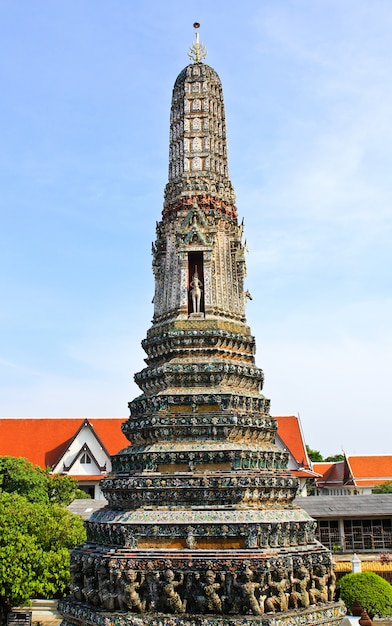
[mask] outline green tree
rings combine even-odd
[[[322,462],[323,460],[323,458],[321,452],[316,450],[311,449],[307,444],[306,446],[306,450],[310,460],[314,462]]]
[[[85,540],[85,530],[81,518],[72,514],[63,506],[56,504],[48,504],[40,502],[29,502],[25,497],[15,493],[2,492],[0,497],[0,612],[4,617],[12,606],[28,602],[31,597],[51,597],[63,595],[70,581],[70,563],[69,550]]]
[[[323,458],[323,457],[320,451],[311,449],[308,445],[306,445],[306,449],[309,457],[312,462],[324,462],[322,461],[331,462],[336,462],[344,460],[344,455],[342,454],[337,454]]]
[[[392,481],[387,481],[383,483],[372,489],[372,493],[377,494],[383,494],[392,493]]]
[[[50,476],[49,475],[48,488],[49,497],[51,502],[61,504],[66,506],[76,499],[87,499],[91,497],[78,487],[78,483],[73,477],[55,474]]]
[[[35,466],[26,459],[21,457],[0,456],[0,492],[17,493],[26,497],[32,502],[40,502],[49,503],[48,484],[48,475],[41,467]]]
[[[339,584],[340,588],[340,595],[348,610],[357,599],[359,604],[368,611],[368,613],[371,618],[375,615],[385,616],[392,614],[392,585],[387,581],[373,572],[367,571],[360,573],[348,574],[342,577]]]
[[[26,458],[7,456],[0,456],[0,492],[17,493],[24,496],[31,502],[52,503],[67,505],[75,499],[88,497],[86,493],[79,489],[77,481],[71,477],[57,474],[51,476],[48,468],[45,470],[40,467],[29,462]]]
[[[69,550],[86,540],[86,536],[82,519],[68,511],[65,506],[75,498],[79,493],[86,495],[78,489],[77,482],[69,477],[57,476],[51,477],[48,471],[32,464],[24,458],[0,457],[0,619],[5,616],[12,606],[28,602],[31,597],[51,597],[64,595],[70,581]]]

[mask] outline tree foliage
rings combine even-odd
[[[372,489],[372,493],[377,494],[383,494],[392,493],[392,481],[387,481],[383,483]]]
[[[307,453],[309,457],[309,459],[313,462],[334,462],[343,461],[344,459],[344,455],[342,454],[337,454],[323,458],[323,456],[321,452],[317,450],[311,449],[307,444],[306,447]]]
[[[306,445],[306,449],[309,459],[313,462],[321,462],[323,461],[323,457],[320,451],[311,449],[308,445]]]
[[[74,494],[78,491],[76,482],[65,477],[51,478],[49,473],[23,459],[11,457],[0,457],[0,621],[12,607],[28,602],[31,597],[53,597],[63,595],[70,581],[70,565],[69,551],[85,540],[85,530],[81,518],[70,513],[64,505],[72,501]]]
[[[25,603],[32,597],[50,597],[63,594],[70,582],[69,565],[69,550],[85,540],[85,532],[82,520],[60,505],[37,502],[29,502],[25,497],[15,493],[2,492],[0,496],[0,526],[2,530],[0,536],[0,606],[4,615],[11,606]]]
[[[69,476],[57,475],[51,475],[48,469],[45,470],[40,467],[29,462],[26,458],[7,456],[0,456],[0,492],[17,493],[24,496],[31,502],[52,503],[67,505],[77,498],[87,498],[87,494],[79,489],[77,481]]]
[[[373,572],[365,571],[366,572],[349,574],[343,576],[340,582],[340,596],[348,610],[357,599],[362,608],[366,609],[371,619],[375,615],[385,616],[392,614],[392,585],[384,579]]]
[[[48,477],[46,473],[42,468],[35,466],[26,459],[17,457],[5,456],[0,456],[0,492],[17,493],[26,497],[32,502],[40,502],[49,503],[48,484]]]
[[[324,461],[329,462],[336,462],[343,461],[344,459],[344,455],[342,454],[334,454],[336,455],[326,457],[324,460]]]

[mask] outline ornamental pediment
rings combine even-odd
[[[182,227],[182,232],[186,232],[190,227],[197,226],[207,228],[207,222],[205,217],[203,213],[200,209],[198,205],[197,200],[195,200],[191,210],[188,213],[183,222]]]
[[[209,232],[209,226],[203,211],[199,208],[196,198],[190,211],[189,211],[182,223],[180,230],[177,235],[178,244],[187,246],[191,245],[202,246],[210,245],[211,241],[211,236]]]
[[[191,245],[189,244],[198,245],[207,245],[208,242],[205,235],[197,226],[193,226],[186,236],[182,238],[182,243],[186,245]]]

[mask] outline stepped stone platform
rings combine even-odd
[[[307,609],[286,611],[284,614],[255,616],[248,615],[242,616],[192,615],[183,614],[180,616],[155,613],[154,614],[134,615],[121,613],[105,612],[98,613],[87,607],[82,608],[71,605],[63,600],[59,602],[59,609],[70,617],[63,621],[64,626],[71,626],[79,623],[82,618],[84,623],[99,626],[301,626],[309,624],[313,626],[320,625],[334,625],[341,624],[345,613],[340,603],[332,603],[327,607],[311,607]]]

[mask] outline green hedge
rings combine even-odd
[[[340,596],[349,611],[356,598],[361,606],[367,610],[371,618],[375,615],[385,616],[392,615],[392,585],[381,577],[372,572],[366,571],[361,573],[347,574],[341,578],[339,583],[340,591]]]

